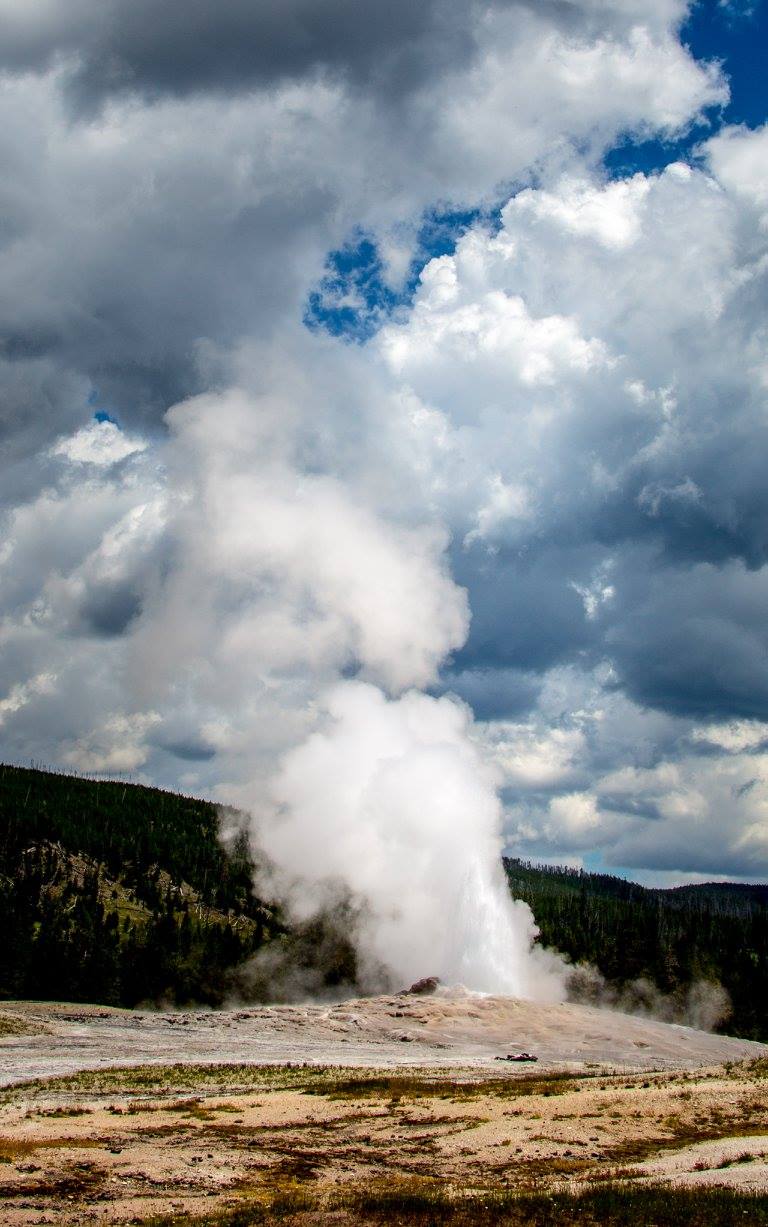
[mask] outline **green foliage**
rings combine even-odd
[[[246,839],[235,840],[227,851],[218,838],[218,809],[214,804],[135,784],[88,779],[4,765],[0,769],[0,873],[4,873],[25,848],[43,842],[55,843],[100,863],[108,876],[121,880],[152,906],[157,900],[157,881],[149,871],[159,865],[175,883],[186,882],[198,892],[212,908],[248,911],[259,906],[252,893],[252,863]]]
[[[731,998],[732,1012],[723,1022],[722,1029],[730,1034],[768,1041],[768,886],[710,883],[667,890],[649,889],[617,878],[568,868],[536,867],[518,860],[504,860],[512,894],[530,904],[544,945],[555,947],[574,961],[594,964],[610,984],[620,988],[642,979],[651,981],[663,995],[682,1000],[690,985],[700,980],[720,983]]]
[[[0,925],[7,938],[0,949],[0,997],[51,999],[133,1005],[143,1001],[221,1003],[231,985],[232,971],[282,928],[275,913],[253,894],[253,866],[246,836],[236,834],[226,847],[219,837],[219,814],[213,804],[133,784],[82,779],[4,765],[0,770]]]

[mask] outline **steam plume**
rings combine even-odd
[[[562,992],[560,965],[554,957],[531,949],[536,931],[528,905],[511,900],[501,869],[500,810],[494,778],[471,739],[471,715],[465,706],[447,697],[438,699],[413,691],[392,700],[371,684],[345,681],[324,695],[320,728],[285,757],[272,787],[277,809],[267,832],[267,848],[283,870],[299,879],[304,908],[320,902],[315,884],[339,879],[368,904],[358,939],[368,962],[387,967],[397,981],[408,983],[429,971],[449,983],[460,982],[473,989],[555,1000]]]
[[[501,810],[494,777],[473,740],[471,711],[456,699],[424,694],[443,658],[465,640],[468,624],[465,593],[449,578],[445,562],[446,533],[417,508],[403,524],[362,494],[348,474],[309,471],[300,444],[303,429],[301,408],[234,393],[198,397],[170,413],[180,484],[175,566],[139,641],[141,678],[183,674],[184,662],[207,645],[206,669],[196,666],[196,686],[215,702],[241,695],[239,740],[212,722],[205,734],[236,762],[250,761],[247,781],[227,797],[250,809],[258,819],[259,840],[274,865],[276,888],[299,919],[322,910],[334,888],[356,908],[359,963],[402,983],[430,974],[475,989],[550,999],[563,996],[563,975],[555,958],[531,949],[536,929],[528,906],[511,901],[501,867]],[[367,680],[342,680],[351,667]]]

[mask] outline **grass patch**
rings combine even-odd
[[[93,1109],[74,1104],[72,1105],[62,1105],[46,1109],[39,1109],[35,1111],[34,1115],[43,1118],[69,1118],[92,1114]]]
[[[360,1223],[385,1224],[389,1227],[434,1227],[443,1223],[452,1227],[484,1227],[489,1224],[507,1224],[511,1227],[569,1227],[576,1224],[586,1227],[732,1227],[740,1222],[756,1227],[768,1226],[768,1196],[717,1188],[674,1189],[663,1187],[640,1187],[623,1183],[608,1185],[579,1194],[457,1193],[445,1186],[418,1182],[386,1188],[353,1189],[326,1196],[313,1196],[305,1190],[286,1191],[267,1202],[258,1202],[193,1218],[188,1215],[145,1219],[143,1227],[247,1227],[277,1221],[346,1224]]]
[[[336,1100],[385,1099],[391,1100],[408,1099],[437,1099],[466,1100],[489,1096],[508,1098],[536,1095],[548,1096],[566,1093],[575,1089],[577,1083],[571,1073],[555,1073],[544,1077],[531,1075],[515,1077],[462,1080],[413,1075],[375,1075],[366,1073],[333,1077],[329,1070],[322,1081],[304,1088],[307,1093],[321,1095]]]
[[[201,1093],[216,1094],[246,1093],[250,1091],[292,1090],[339,1099],[417,1098],[473,1099],[486,1095],[509,1098],[532,1095],[557,1095],[576,1089],[578,1081],[571,1072],[487,1078],[396,1073],[382,1075],[380,1071],[356,1068],[294,1065],[218,1064],[177,1064],[166,1065],[118,1066],[17,1083],[0,1091],[0,1104],[51,1096],[112,1096],[116,1094],[154,1096]]]
[[[0,1013],[0,1038],[28,1035],[48,1034],[51,1030],[43,1024],[26,1020],[9,1013]]]
[[[80,1071],[74,1074],[24,1081],[2,1090],[0,1102],[6,1103],[43,1096],[68,1095],[112,1096],[121,1093],[129,1095],[177,1095],[181,1092],[246,1092],[255,1088],[261,1090],[302,1088],[308,1076],[321,1077],[323,1070],[309,1072],[304,1067],[291,1065],[275,1066],[244,1064],[199,1064],[178,1063],[168,1065],[119,1066]]]
[[[206,1119],[212,1119],[211,1110],[205,1106],[202,1097],[191,1097],[180,1099],[134,1099],[122,1110],[121,1115],[134,1115],[157,1112],[172,1113],[182,1113],[186,1115],[199,1116]]]
[[[603,1158],[615,1162],[640,1162],[664,1151],[681,1149],[702,1142],[739,1138],[768,1136],[768,1126],[764,1114],[758,1112],[757,1119],[745,1114],[728,1118],[719,1113],[713,1113],[709,1118],[686,1122],[677,1116],[669,1117],[661,1123],[661,1128],[667,1131],[665,1135],[653,1134],[649,1123],[647,1133],[643,1136],[637,1136],[620,1143],[609,1144],[603,1151]]]
[[[759,1078],[768,1078],[768,1057],[763,1057],[744,1063],[741,1070],[742,1076],[745,1074],[750,1077]]]
[[[55,1137],[51,1138],[24,1139],[0,1137],[0,1162],[14,1162],[32,1155],[41,1150],[78,1149],[96,1148],[102,1145],[98,1139],[90,1138]]]

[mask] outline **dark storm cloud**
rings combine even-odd
[[[607,813],[613,812],[657,822],[661,817],[658,804],[646,799],[627,798],[626,796],[613,797],[610,793],[600,793],[599,802],[601,810]]]
[[[545,547],[534,561],[490,559],[475,573],[465,563],[458,572],[472,594],[473,619],[468,643],[458,655],[444,682],[474,706],[479,718],[516,718],[525,699],[535,697],[532,679],[552,669],[577,662],[587,669],[608,658],[616,669],[616,681],[635,702],[681,716],[709,719],[754,718],[768,721],[768,632],[765,615],[768,604],[768,582],[763,571],[748,569],[738,557],[715,564],[688,560],[672,565],[663,551],[625,541],[614,553],[613,595],[589,617],[576,587],[589,583],[589,570],[575,553],[570,555],[553,546]]]
[[[520,676],[543,676],[547,670],[576,662],[587,668],[609,658],[616,670],[616,680],[637,703],[681,716],[707,719],[768,718],[768,633],[765,620],[768,586],[763,568],[768,540],[768,502],[763,474],[764,428],[757,413],[744,411],[745,420],[729,433],[701,431],[685,454],[684,467],[646,468],[610,495],[596,513],[590,509],[562,524],[556,519],[522,555],[502,549],[490,554],[479,549],[454,551],[454,575],[471,592],[473,616],[468,642],[457,657],[445,683],[472,702],[480,718],[514,718],[521,709]],[[610,550],[610,597],[586,609],[601,545]]]
[[[455,659],[456,670],[492,668],[540,673],[588,649],[595,640],[595,631],[584,615],[583,602],[573,585],[585,568],[577,552],[569,553],[553,544],[529,557],[506,556],[502,551],[489,557],[478,550],[456,555],[453,569],[458,582],[467,586],[472,595],[472,621],[468,642]],[[513,696],[519,683],[513,680]],[[501,700],[497,692],[496,705]]]
[[[765,481],[764,458],[768,451],[768,438],[762,394],[756,393],[733,359],[734,370],[725,378],[691,379],[692,387],[680,409],[681,443],[667,455],[657,455],[634,465],[627,478],[611,491],[602,504],[565,529],[612,547],[623,542],[652,543],[667,564],[721,563],[739,558],[747,568],[758,569],[768,561],[768,486]],[[763,304],[750,303],[744,312],[753,322],[765,315]],[[696,355],[691,355],[691,368],[695,372]],[[751,341],[746,337],[742,346],[748,350]]]
[[[122,635],[141,612],[142,604],[141,594],[135,591],[129,583],[94,585],[88,592],[81,604],[78,613],[82,624],[78,629],[78,633],[89,633],[106,637]]]
[[[621,581],[617,584],[618,600],[606,633],[606,643],[629,694],[639,702],[682,715],[722,719],[737,717],[768,719],[768,630],[765,614],[768,597],[768,578],[763,571],[749,571],[738,561],[719,566],[700,564],[677,569],[655,566],[652,558],[630,555],[623,561]]]
[[[721,838],[704,839],[700,830],[690,828],[680,833],[667,831],[661,837],[657,824],[649,823],[647,829],[623,840],[604,858],[607,866],[621,866],[625,869],[651,868],[656,871],[684,872],[723,877],[765,880],[765,851],[760,848],[746,848],[725,846]]]
[[[232,92],[270,84],[325,69],[402,92],[465,56],[471,44],[458,4],[435,0],[414,4],[409,0],[392,0],[387,4],[362,4],[357,0],[176,0],[159,5],[152,0],[101,0],[97,3],[75,3],[69,14],[54,6],[37,14],[21,10],[6,26],[1,62],[11,70],[45,67],[57,53],[78,56],[71,87],[82,102],[92,102],[125,89],[146,93],[183,95],[212,89]]]
[[[474,44],[464,0],[394,0],[363,3],[359,0],[164,0],[70,0],[69,5],[43,4],[39,9],[23,4],[5,16],[0,63],[11,72],[45,68],[58,56],[74,57],[70,86],[74,98],[86,108],[117,92],[134,91],[151,96],[166,94],[180,96],[212,89],[229,93],[260,87],[322,71],[337,74],[392,103],[469,59]],[[484,8],[529,8],[564,29],[583,27],[587,16],[566,0],[491,0]]]
[[[541,682],[536,676],[521,669],[504,668],[492,665],[476,668],[462,668],[458,661],[455,666],[445,670],[442,678],[445,688],[468,703],[479,720],[508,719],[528,712],[534,706]]]
[[[158,738],[157,747],[178,759],[189,762],[208,762],[216,756],[216,749],[199,739],[190,738],[186,741],[166,741]]]
[[[5,361],[0,353],[0,452],[3,462],[3,479],[0,489],[0,505],[18,502],[39,480],[40,461],[37,457],[38,449],[56,434],[80,425],[89,388],[87,377],[62,366],[55,354],[29,360]]]
[[[304,247],[326,223],[336,200],[329,189],[306,183],[285,182],[256,164],[247,185],[236,185],[235,159],[248,156],[247,116],[231,125],[229,150],[211,147],[200,153],[194,122],[177,115],[173,132],[167,124],[139,126],[134,142],[94,148],[88,129],[67,128],[55,111],[55,98],[46,95],[54,137],[46,144],[25,103],[35,95],[21,90],[17,105],[18,128],[8,129],[0,145],[16,194],[30,201],[22,235],[0,248],[0,374],[3,389],[0,424],[7,459],[28,455],[87,416],[89,398],[124,422],[156,430],[168,406],[200,390],[215,372],[201,372],[201,338],[212,348],[234,344],[243,333],[256,329],[264,338],[289,309],[298,316],[302,290],[299,266]],[[31,159],[19,151],[26,143],[38,153]]]

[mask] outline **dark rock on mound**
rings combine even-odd
[[[434,993],[440,985],[441,981],[438,977],[433,976],[419,979],[400,995],[430,995]]]

